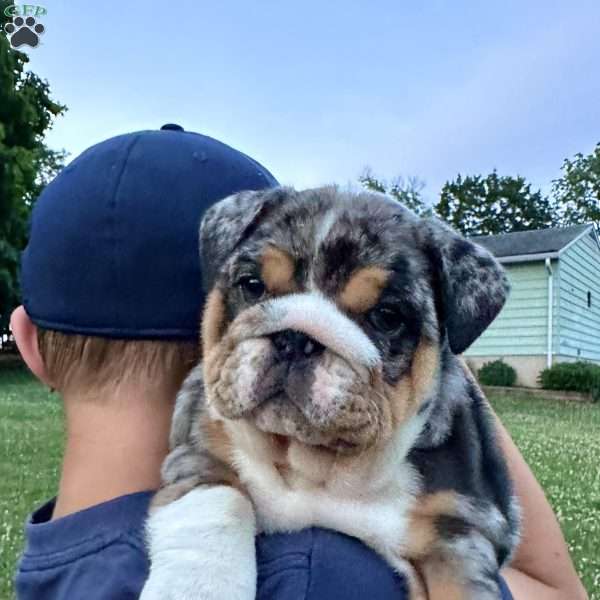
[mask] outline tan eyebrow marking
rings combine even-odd
[[[276,294],[285,294],[297,291],[297,286],[294,280],[295,263],[292,257],[286,252],[273,246],[269,246],[262,255],[261,260],[261,277],[270,292]]]
[[[376,305],[379,300],[382,291],[386,285],[390,275],[389,271],[379,267],[374,266],[370,266],[359,269],[352,275],[339,296],[339,301],[343,308],[353,313],[362,313],[367,311]]]

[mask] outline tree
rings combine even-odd
[[[581,224],[591,222],[600,223],[600,143],[598,143],[593,151],[587,157],[578,152],[572,160],[565,159],[562,167],[563,175],[558,179],[553,181],[552,194],[559,205],[562,219],[566,224]]]
[[[467,236],[495,234],[551,227],[559,224],[556,208],[550,199],[542,195],[541,191],[531,191],[531,185],[522,177],[499,176],[495,170],[487,176],[469,176],[463,177],[459,174],[455,180],[446,183],[442,188],[440,200],[435,207],[436,215]]]
[[[33,204],[44,186],[62,166],[66,154],[49,149],[44,142],[44,136],[56,117],[67,109],[51,99],[49,84],[24,68],[29,59],[25,54],[12,49],[3,31],[0,35],[0,334],[6,330],[11,311],[19,303],[18,272],[20,254],[26,244],[28,222]],[[3,12],[10,3],[5,0],[0,0],[0,30],[9,19]]]
[[[419,215],[424,216],[431,214],[431,208],[427,206],[422,195],[422,191],[425,185],[423,181],[416,177],[410,177],[406,178],[399,176],[389,183],[374,176],[370,168],[366,168],[363,173],[358,179],[365,189],[388,194]]]

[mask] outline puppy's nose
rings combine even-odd
[[[319,355],[323,352],[324,346],[320,343],[302,332],[287,329],[276,333],[271,336],[272,341],[280,358],[287,360],[292,360],[306,358]]]

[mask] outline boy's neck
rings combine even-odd
[[[157,489],[160,483],[160,467],[168,451],[168,439],[176,389],[170,387],[161,389],[157,386],[121,386],[116,393],[100,398],[92,398],[66,394],[64,401],[67,426],[67,437],[58,494],[52,519],[58,518],[130,493]]]

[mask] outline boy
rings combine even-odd
[[[61,393],[65,409],[67,437],[58,496],[33,513],[26,526],[26,548],[17,572],[17,592],[20,599],[137,599],[149,570],[142,528],[149,500],[160,482],[159,468],[167,451],[167,440],[175,394],[189,367],[197,360],[198,321],[203,299],[197,252],[197,226],[205,209],[221,198],[243,189],[257,189],[278,184],[269,172],[252,159],[210,138],[186,132],[171,123],[160,130],[118,136],[90,148],[68,166],[43,193],[34,209],[30,241],[22,262],[23,305],[13,313],[12,329],[24,359],[38,378]],[[353,539],[331,532],[315,529],[292,535],[262,536],[257,540],[258,598],[405,598],[404,583],[376,555]]]
[[[252,159],[210,138],[183,131],[178,125],[165,125],[159,130],[118,136],[92,147],[66,167],[46,189],[35,206],[29,243],[22,260],[23,306],[14,311],[11,326],[23,357],[37,378],[58,391],[64,400],[67,436],[58,496],[34,512],[26,525],[26,547],[15,579],[19,599],[137,599],[149,570],[142,528],[151,494],[160,484],[160,466],[165,455],[175,394],[188,369],[197,361],[199,315],[203,303],[198,255],[198,226],[204,209],[232,192],[278,185],[270,173]],[[258,541],[260,598],[289,597],[304,593],[310,578],[314,597],[329,597],[331,575],[343,582],[335,587],[378,597],[402,596],[403,584],[378,557],[355,541],[330,532],[310,531],[292,536],[272,536]],[[319,557],[325,568],[311,570],[310,560]],[[339,564],[328,564],[336,552]]]

